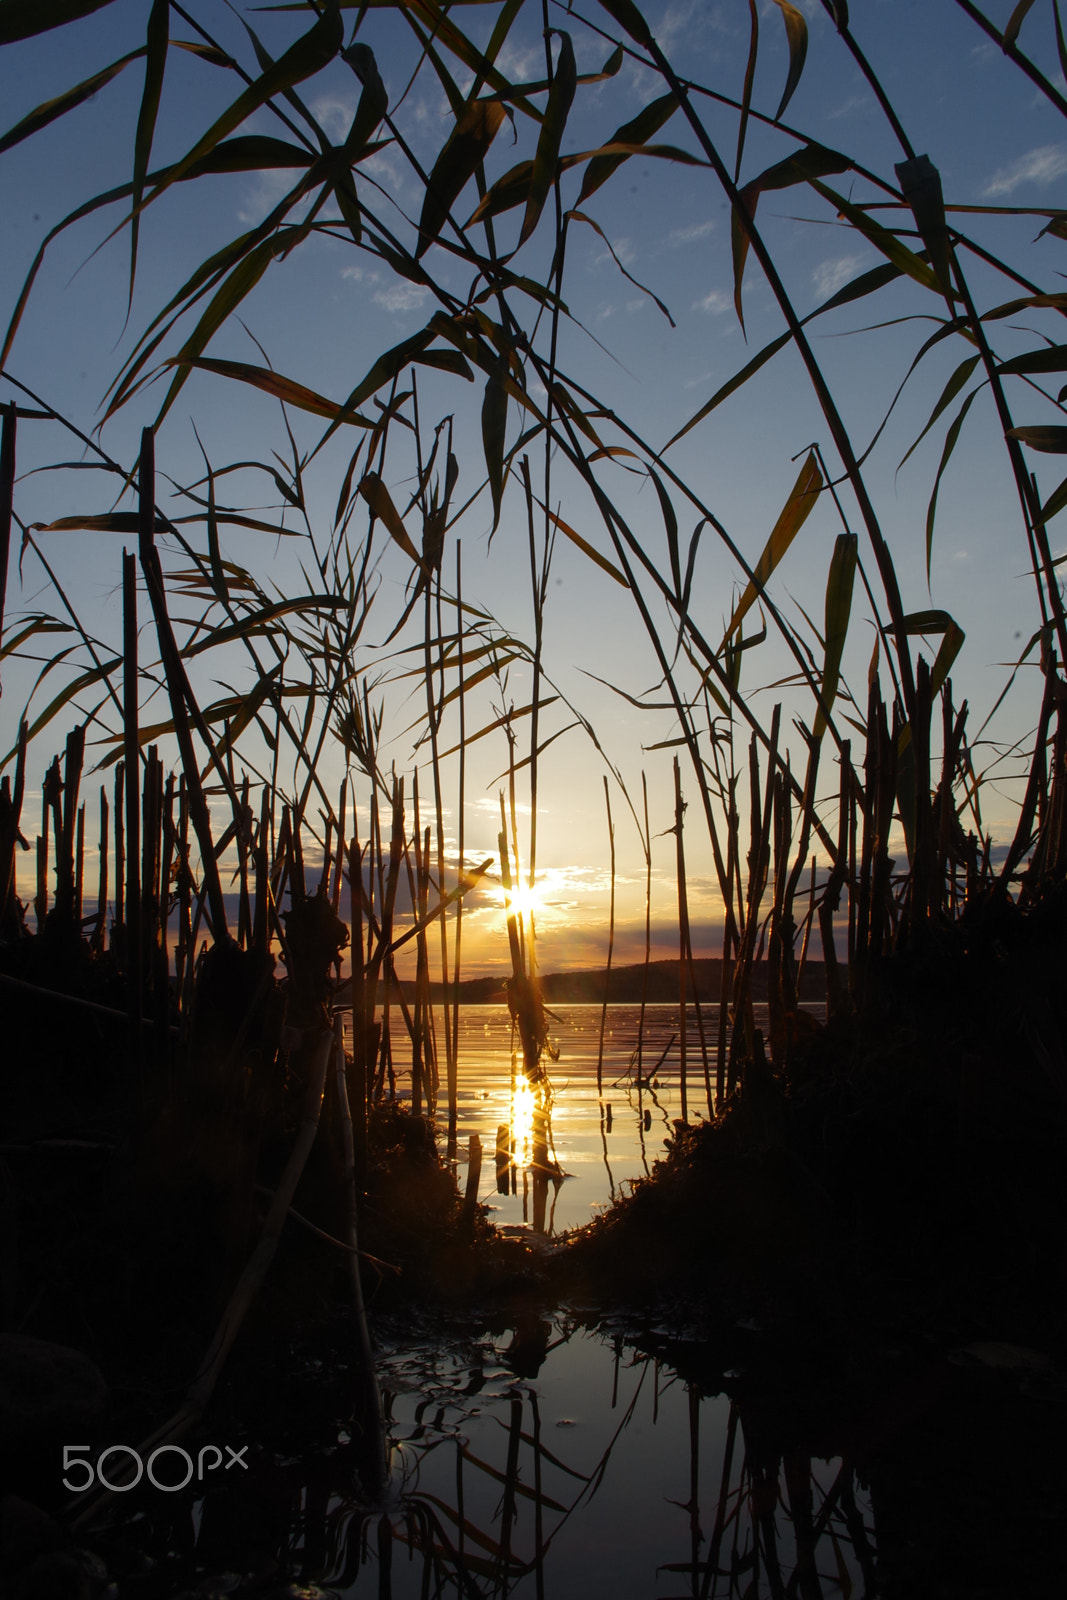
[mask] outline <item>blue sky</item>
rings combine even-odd
[[[592,227],[571,224],[559,364],[658,448],[784,324],[755,260],[745,269],[743,333],[733,309],[729,207],[708,169],[635,156],[585,205],[627,272],[666,303],[676,326],[621,271]],[[953,676],[976,732],[1038,620],[1015,494],[988,390],[978,394],[942,484],[928,589],[925,562],[926,507],[954,403],[898,471],[953,369],[969,354],[958,335],[931,353],[909,384],[867,464],[868,483],[899,572],[907,610],[944,606],[967,632]],[[857,0],[851,27],[882,80],[916,151],[930,153],[950,205],[1058,206],[1067,178],[1067,127],[1055,109],[949,0]],[[216,178],[178,187],[144,215],[134,306],[126,323],[127,233],[90,255],[122,217],[117,207],[73,228],[50,250],[13,349],[9,371],[91,433],[102,397],[151,316],[204,256],[269,212],[290,176]],[[671,713],[640,713],[595,678],[638,696],[655,688],[658,670],[630,598],[562,537],[557,544],[545,620],[545,670],[591,722],[637,805],[647,770],[654,835],[672,824],[671,749],[647,750],[674,733]],[[422,327],[434,303],[350,242],[314,237],[265,277],[240,312],[278,371],[340,401],[381,351]],[[833,450],[797,355],[788,349],[665,456],[754,562],[812,442]],[[80,201],[128,177],[143,74],[137,61],[87,105],[1,157],[0,320],[6,320],[43,232]],[[547,967],[601,958],[608,861],[601,758],[579,728],[561,738],[543,758],[538,857],[548,876],[541,922]],[[858,450],[866,448],[943,304],[906,282],[813,323],[811,338]],[[808,58],[785,121],[892,182],[901,149],[821,5],[810,0]],[[162,427],[156,452],[160,470],[187,484],[203,472],[193,421],[215,467],[288,449],[276,403],[244,387],[194,373]],[[798,312],[806,313],[881,257],[808,188],[764,194],[757,215]],[[5,125],[140,42],[149,10],[142,0],[118,0],[80,23],[0,50]],[[524,500],[513,479],[492,545],[486,493],[448,537],[445,582],[454,576],[453,536],[463,537],[464,592],[518,636],[532,637]],[[695,82],[739,96],[748,45],[748,4],[671,3],[644,8],[666,55]],[[121,535],[42,534],[42,544],[92,629],[116,636]],[[171,51],[152,166],[178,158],[234,94],[228,74]],[[841,521],[824,495],[771,583],[785,614],[806,629],[800,607],[821,627],[826,570]],[[613,79],[578,89],[562,150],[592,150],[664,88],[651,69],[628,61]],[[1059,288],[1063,246],[1032,217],[960,216],[959,225],[1048,289]],[[460,502],[484,479],[478,424],[482,385],[421,373],[423,419],[454,413]],[[68,471],[25,478],[15,508],[28,523],[109,505],[109,487],[97,473]],[[472,748],[466,829],[470,856],[493,853],[499,816],[495,778],[508,759],[500,734]],[[218,0],[200,0],[190,10],[254,72],[243,13],[277,57],[308,18],[230,10]],[[443,91],[424,66],[395,113],[416,158],[429,167],[452,125]],[[716,643],[737,595],[737,567],[708,529],[695,571],[693,611]],[[390,144],[360,170],[389,224],[410,240],[421,191],[401,152]],[[644,863],[624,800],[613,784],[623,956],[635,956]],[[371,10],[362,29],[395,107],[416,63],[410,33],[389,13]],[[339,59],[300,91],[331,139],[344,137],[360,92],[354,73]],[[772,115],[785,85],[789,56],[778,6],[760,5],[761,50],[752,104]],[[664,570],[667,550],[653,487],[616,465],[603,478]],[[226,549],[292,594],[299,579],[300,542],[234,532]],[[793,669],[774,637],[745,661],[743,682],[765,721],[776,698],[810,716],[793,687],[773,688]],[[555,6],[549,20],[571,33],[580,74],[603,68],[619,29],[592,0],[584,10],[608,39]],[[514,80],[544,74],[541,4],[526,4],[499,64]],[[157,384],[107,422],[100,439],[113,458],[128,464],[163,392]],[[327,533],[351,441],[333,441],[308,475],[313,521]],[[709,940],[717,920],[717,894],[692,805],[689,834],[693,919]],[[1002,746],[1026,734],[1036,716],[1036,671],[1026,668],[988,731]],[[562,516],[600,550],[608,547],[587,494],[558,463],[553,483]],[[1062,90],[1049,7],[1037,5],[1018,42]],[[27,422],[20,432],[20,469],[78,457],[54,429]],[[996,350],[1005,357],[1056,334],[1051,312],[996,323]],[[797,140],[754,123],[748,132],[742,183],[796,148]],[[673,920],[673,839],[657,840],[654,916],[668,952]],[[534,133],[522,117],[501,129],[486,164],[489,181],[532,152]],[[406,582],[405,561],[396,551],[383,564],[372,638],[383,639]],[[389,759],[410,768],[412,708],[401,685],[388,692]],[[874,635],[857,604],[844,665],[848,682],[862,691]],[[7,661],[1,710],[6,750],[31,683],[28,668]],[[9,580],[8,609],[52,604],[31,554]],[[259,363],[249,336],[235,321],[215,335],[209,355]],[[701,99],[708,128],[732,166],[737,113]],[[1011,830],[1013,785],[989,789],[984,820],[998,838]],[[1055,420],[1055,409],[1020,386],[1010,392],[1019,424]],[[515,269],[543,273],[551,246],[547,212]],[[981,309],[1009,298],[1010,289],[978,264],[971,283]],[[486,906],[482,964],[505,958],[499,914]],[[224,480],[248,505],[272,503],[263,474]],[[435,246],[426,265],[462,298],[465,275]],[[871,183],[852,172],[827,181],[858,202],[874,198]],[[412,464],[400,447],[384,473],[399,501]],[[1030,457],[1045,497],[1059,481],[1056,458]],[[496,6],[457,12],[471,31],[487,37]],[[677,113],[657,137],[692,151],[695,142]],[[301,447],[320,437],[315,418],[291,413]],[[497,219],[499,238],[514,242],[521,210]],[[679,526],[686,542],[699,513],[678,499]],[[508,691],[523,704],[530,677],[513,667]],[[581,169],[563,179],[564,205],[576,201]],[[1002,27],[1013,6],[990,0],[987,14]],[[567,721],[558,704],[544,714],[549,728]],[[473,184],[456,206],[464,218],[474,206]],[[245,132],[275,127],[261,111]],[[509,445],[521,426],[511,407]],[[190,36],[175,16],[172,37]]]

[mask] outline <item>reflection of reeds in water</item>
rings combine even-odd
[[[350,1430],[317,1442],[313,1452],[288,1435],[250,1453],[253,1472],[262,1473],[274,1510],[268,1529],[256,1515],[256,1493],[228,1494],[217,1487],[172,1543],[187,1568],[213,1568],[222,1529],[254,1546],[261,1567],[272,1561],[281,1580],[394,1598],[455,1592],[479,1600],[567,1600],[576,1593],[646,1595],[670,1574],[674,1584],[660,1591],[693,1600],[815,1600],[830,1592],[874,1594],[875,1542],[850,1461],[816,1459],[801,1442],[783,1453],[767,1440],[767,1414],[747,1433],[745,1407],[684,1382],[654,1357],[530,1316],[503,1341],[451,1358],[401,1344],[383,1359],[390,1466],[388,1480],[373,1493],[353,1481]],[[577,1419],[561,1415],[555,1382],[565,1379],[573,1352],[588,1384]],[[619,1525],[609,1507],[643,1505],[645,1514]],[[163,1514],[158,1504],[147,1509],[148,1522]]]

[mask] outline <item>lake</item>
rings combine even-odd
[[[552,1089],[544,1133],[548,1160],[535,1159],[541,1106],[521,1070],[521,1049],[516,1060],[507,1005],[468,1006],[460,1011],[458,1070],[458,1181],[464,1188],[470,1136],[476,1134],[484,1147],[479,1196],[498,1228],[528,1228],[552,1236],[583,1224],[650,1171],[682,1111],[678,1063],[678,1006],[659,1004],[646,1006],[640,1085],[636,1061],[640,1005],[610,1005],[607,1012],[602,1069],[603,1112],[596,1088],[601,1006],[568,1003],[553,1007],[550,1038],[561,1053],[557,1062],[545,1061]],[[709,1114],[697,1020],[689,1008],[687,1032],[687,1107],[690,1120]],[[717,1008],[702,1007],[713,1085]],[[446,1118],[443,1080],[437,1106],[439,1137],[443,1150]],[[767,1030],[767,1006],[754,1006],[756,1027]],[[436,1037],[443,1039],[443,1018],[435,1007]],[[397,1088],[406,1096],[410,1079],[401,1074]],[[442,1081],[444,1051],[439,1045]]]

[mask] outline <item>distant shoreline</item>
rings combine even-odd
[[[647,992],[644,983],[645,963],[614,967],[611,972],[607,998],[609,1003],[641,1004],[643,990],[648,1004],[679,1003],[679,964],[677,960],[657,960],[648,964]],[[592,968],[541,975],[542,994],[546,1004],[601,1004],[604,999],[604,968]],[[461,1006],[505,1004],[504,976],[492,975],[466,979],[459,984],[459,999]],[[700,1003],[718,1003],[722,989],[722,958],[700,958],[693,963]],[[825,977],[823,960],[809,960],[805,966],[799,999],[809,1002],[825,999]],[[766,1002],[768,989],[768,963],[762,962],[752,968],[752,998],[758,1002]],[[401,980],[400,987],[406,1002],[414,1000],[414,980]],[[441,982],[430,982],[430,1002],[440,1004],[443,998]],[[687,998],[693,1000],[692,982],[687,983]],[[348,993],[348,983],[343,984],[342,993]]]

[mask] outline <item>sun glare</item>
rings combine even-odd
[[[532,886],[525,883],[509,891],[505,891],[505,911],[512,910],[525,921],[530,915],[539,916],[544,906],[544,885],[536,883]]]
[[[514,1081],[511,1114],[513,1160],[518,1167],[525,1166],[532,1158],[533,1125],[536,1100],[533,1088],[524,1076],[518,1075]]]

